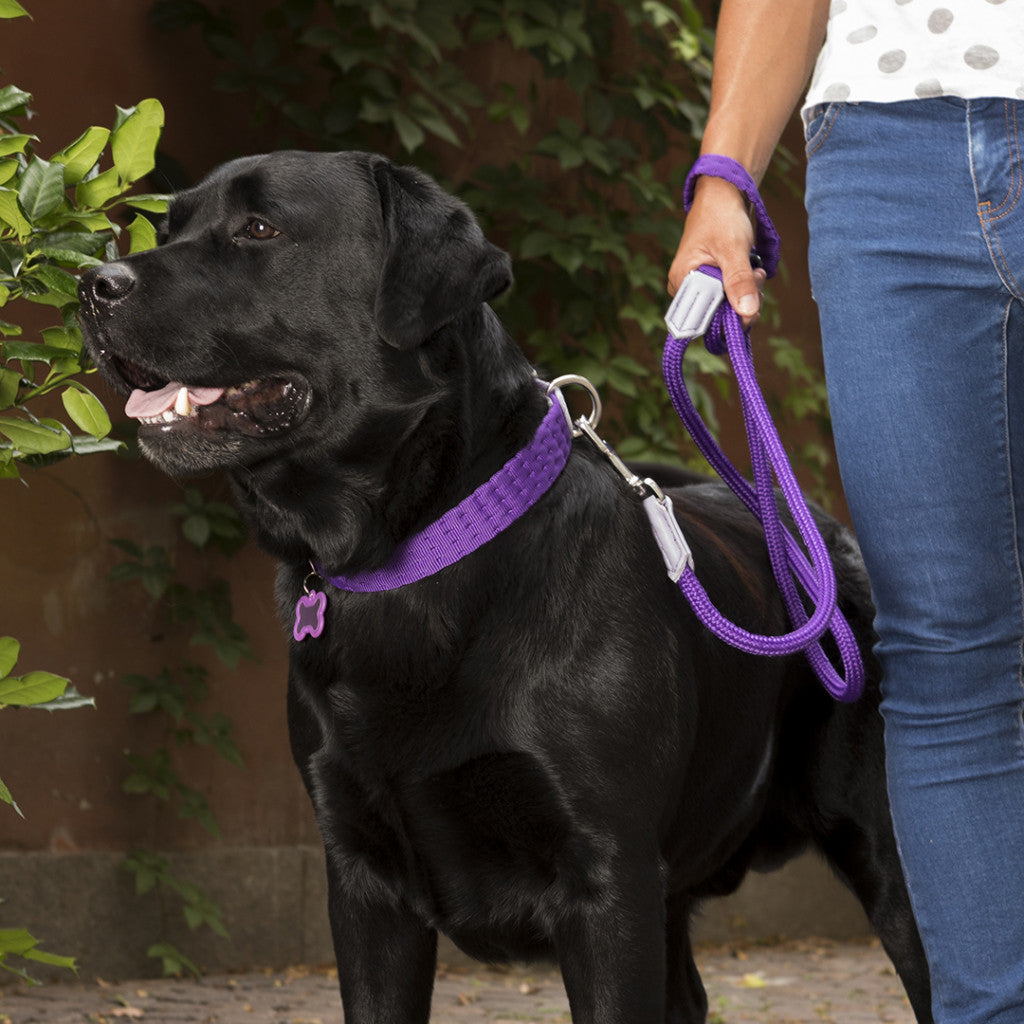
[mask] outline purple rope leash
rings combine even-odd
[[[837,605],[837,585],[829,553],[803,497],[755,378],[749,340],[735,311],[721,300],[720,288],[707,289],[707,278],[722,279],[718,269],[704,266],[697,274],[695,301],[682,296],[685,323],[679,329],[670,309],[670,331],[663,356],[663,371],[673,405],[705,458],[763,525],[771,565],[795,629],[783,637],[752,634],[726,619],[713,605],[689,565],[679,577],[679,586],[700,619],[716,636],[738,649],[757,655],[778,656],[803,651],[827,691],[838,700],[851,703],[864,691],[864,666],[855,637]],[[754,477],[753,488],[718,447],[689,397],[682,371],[682,360],[690,340],[703,332],[709,351],[728,354],[737,377]],[[750,198],[757,217],[757,240],[769,277],[776,271],[780,242],[752,180],[743,168],[727,158],[704,156],[693,167],[684,190],[684,206],[690,208],[696,176],[707,173],[732,182]],[[774,475],[811,561],[782,523],[775,498]],[[841,676],[832,665],[818,641],[831,631],[844,668]],[[797,584],[811,600],[814,612],[808,617]]]

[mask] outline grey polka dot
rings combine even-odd
[[[823,91],[823,99],[827,102],[841,102],[846,100],[850,94],[850,88],[847,84],[841,83],[832,83]]]
[[[1017,97],[1024,100],[1024,85],[1017,88],[1016,93]]]
[[[928,21],[928,28],[932,33],[939,34],[947,31],[954,19],[953,12],[945,8],[937,8],[930,15]]]
[[[1006,1],[1004,0],[986,0],[986,2],[987,2],[994,5],[998,5]]]
[[[978,44],[969,48],[964,55],[964,61],[970,67],[977,70],[985,70],[996,64],[999,59],[999,53],[994,49],[988,46]]]
[[[897,5],[905,5],[911,2],[911,0],[896,0]]]
[[[877,34],[877,28],[872,25],[867,25],[850,33],[847,37],[847,41],[852,44],[856,44],[866,42],[874,38]]]
[[[847,4],[846,0],[833,0],[829,13],[830,18],[833,18],[843,13],[847,10]]]
[[[933,98],[943,95],[943,88],[940,82],[936,79],[930,79],[921,82],[915,88],[915,95],[919,98]]]
[[[881,55],[878,60],[878,69],[884,73],[892,73],[897,71],[903,67],[907,56],[904,50],[891,50]]]

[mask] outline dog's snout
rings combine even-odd
[[[80,299],[94,305],[111,306],[123,301],[133,289],[137,280],[134,271],[124,263],[114,262],[95,269],[83,277],[79,285]]]

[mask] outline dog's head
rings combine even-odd
[[[173,199],[157,248],[91,270],[81,278],[79,290],[87,349],[108,381],[128,398],[127,412],[140,419],[139,440],[145,455],[174,475],[253,465],[287,450],[320,445],[327,425],[355,417],[352,407],[373,388],[375,404],[416,400],[398,392],[393,363],[412,358],[438,331],[506,289],[512,281],[508,256],[487,242],[468,208],[420,172],[367,153],[279,153],[233,160]]]

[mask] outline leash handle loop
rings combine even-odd
[[[781,637],[749,633],[725,618],[714,606],[690,566],[681,574],[678,584],[699,618],[722,640],[751,654],[775,656],[804,651],[825,689],[839,701],[856,701],[864,687],[864,668],[856,638],[837,605],[837,583],[828,550],[803,497],[754,375],[749,339],[736,312],[723,302],[714,314],[704,339],[709,348],[724,346],[736,373],[756,486],[751,487],[714,440],[690,398],[682,372],[682,359],[693,336],[668,335],[663,360],[664,377],[674,406],[704,457],[762,524],[772,567],[795,629]],[[781,522],[774,492],[773,473],[811,560]],[[840,677],[821,647],[820,640],[826,631],[832,632],[845,673]],[[815,605],[808,618],[797,584]],[[713,268],[703,268],[687,277],[693,277]]]
[[[752,177],[737,160],[717,154],[705,154],[698,157],[687,176],[683,189],[683,208],[688,213],[692,206],[697,178],[704,176],[717,177],[732,184],[744,194],[750,203],[755,217],[755,252],[770,279],[776,273],[781,251],[781,241]]]

